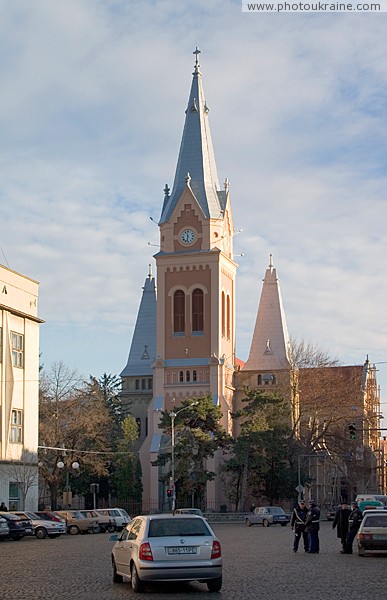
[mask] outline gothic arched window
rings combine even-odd
[[[190,382],[190,371],[186,371],[186,381],[189,382]]]
[[[231,314],[230,299],[229,295],[227,295],[226,308],[226,315],[227,335],[227,339],[230,340],[231,334]]]
[[[197,288],[193,291],[192,296],[192,332],[202,332],[204,329],[204,295],[202,290]]]
[[[174,293],[173,300],[173,333],[185,333],[185,294],[182,290],[178,290]]]
[[[179,374],[179,382],[183,382],[184,380],[184,375],[183,371],[180,371]]]
[[[193,370],[193,381],[197,381],[197,371],[195,370]]]
[[[225,296],[224,292],[222,292],[221,301],[221,322],[222,332],[222,336],[225,337]]]

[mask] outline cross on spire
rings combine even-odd
[[[197,46],[196,45],[195,51],[192,53],[196,55],[195,64],[196,67],[200,66],[199,65],[198,56],[201,52]]]

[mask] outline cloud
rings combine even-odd
[[[149,2],[114,0],[55,3],[37,0],[3,3],[0,30],[2,93],[0,101],[1,246],[11,268],[41,281],[39,315],[48,321],[41,331],[45,363],[62,359],[86,373],[117,372],[125,365],[143,284],[159,240],[158,229],[149,218],[159,219],[165,182],[172,186],[186,108],[196,45],[203,51],[200,56],[219,177],[230,179],[235,226],[244,230],[234,241],[239,266],[237,286],[238,312],[237,352],[247,359],[265,269],[271,252],[279,275],[289,330],[294,335],[321,345],[345,362],[362,363],[369,352],[371,360],[385,361],[386,317],[386,182],[387,45],[385,15],[248,15],[232,0],[208,2],[200,0],[191,5],[163,0]],[[381,366],[380,377],[387,383],[386,367]]]

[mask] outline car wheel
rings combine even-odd
[[[134,564],[134,562],[131,567],[131,585],[134,592],[139,593],[143,592],[145,587],[143,582],[140,579],[138,575],[137,570]]]
[[[69,534],[74,535],[80,534],[79,533],[79,528],[75,525],[71,525],[68,530]]]
[[[218,577],[218,578],[207,581],[207,585],[209,592],[218,592],[221,590],[222,584],[222,576]]]
[[[358,549],[358,555],[362,557],[366,556],[365,555],[365,549],[360,547]]]
[[[287,526],[287,523],[281,523],[282,528],[283,527]]]
[[[91,531],[95,534],[100,533],[100,528],[98,524],[94,524],[96,525],[93,525]]]
[[[45,528],[43,527],[38,527],[35,531],[35,535],[37,539],[43,539],[47,537],[47,532]]]
[[[114,559],[112,559],[113,573],[113,582],[116,583],[123,583],[123,576],[119,575],[117,572],[116,565]]]
[[[252,525],[251,521],[248,519],[246,519],[245,522],[246,526],[251,527]]]
[[[264,527],[268,527],[270,526],[270,522],[266,519],[263,520],[263,525]]]
[[[111,524],[109,526],[108,524],[107,530],[109,533],[113,533],[115,530],[115,526]]]
[[[54,535],[49,535],[49,538],[52,539],[56,538],[60,536],[60,534],[52,534]]]

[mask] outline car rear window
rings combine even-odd
[[[148,537],[182,536],[211,536],[211,533],[205,523],[205,522],[197,518],[193,519],[185,518],[172,518],[170,519],[152,519],[149,524],[149,528]]]
[[[268,510],[269,513],[272,514],[283,514],[283,509],[279,507],[269,507]]]
[[[364,526],[367,527],[387,527],[387,515],[369,515],[365,517]]]

